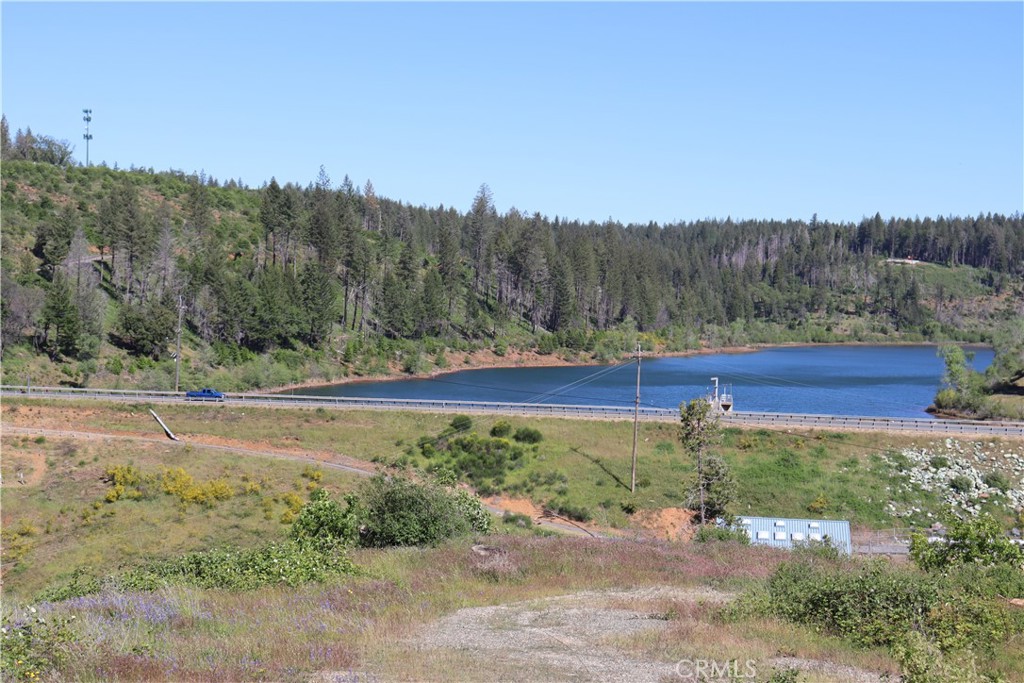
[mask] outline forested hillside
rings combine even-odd
[[[400,369],[414,373],[448,365],[448,352],[489,348],[499,355],[526,350],[608,360],[628,353],[637,340],[660,350],[785,341],[990,340],[998,326],[1024,315],[1024,219],[1020,216],[867,218],[854,225],[816,220],[740,221],[714,219],[674,224],[585,223],[510,210],[500,215],[485,184],[467,202],[467,208],[413,206],[377,195],[371,182],[333,181],[324,168],[307,187],[270,181],[258,189],[186,172],[79,166],[65,143],[20,130],[11,138],[4,119],[2,179],[2,333],[5,382],[58,372],[66,383],[173,388],[177,330],[182,321],[182,385],[213,381],[230,390]]]

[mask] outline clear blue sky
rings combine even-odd
[[[2,3],[2,106],[13,132],[23,127],[72,142],[84,161],[82,108],[93,108],[91,161],[205,173],[258,187],[271,178],[309,184],[323,165],[336,184],[347,174],[360,187],[370,178],[379,194],[416,205],[468,207],[482,182],[490,185],[498,211],[511,209],[586,220],[671,221],[709,217],[859,220],[866,215],[929,216],[1024,210],[1024,3],[853,3],[447,4],[261,3]]]

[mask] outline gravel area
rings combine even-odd
[[[494,606],[462,609],[432,624],[410,644],[415,651],[446,650],[465,653],[484,663],[492,663],[496,672],[517,670],[516,681],[612,681],[624,683],[641,683],[696,680],[684,666],[681,674],[676,664],[636,658],[607,644],[610,639],[665,628],[669,625],[664,616],[646,609],[665,599],[720,603],[729,601],[734,596],[707,588],[684,589],[668,587],[655,587],[625,591],[585,592],[545,599]],[[772,669],[800,668],[804,683],[825,682],[876,683],[881,680],[877,675],[850,667],[788,657],[780,657],[758,663],[762,678]],[[482,682],[502,680],[502,673],[488,674],[490,667],[483,665],[479,670],[465,673],[465,680]],[[635,605],[635,609],[621,609],[623,603]]]

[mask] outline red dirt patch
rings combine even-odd
[[[499,496],[493,496],[483,500],[488,504],[514,514],[522,514],[531,517],[531,519],[536,519],[542,516],[543,510],[530,500],[523,498],[506,498]]]
[[[4,454],[4,473],[2,485],[5,489],[21,486],[36,486],[40,484],[47,468],[45,454],[41,451],[16,452],[8,448]]]
[[[692,520],[696,513],[686,508],[665,508],[654,510],[641,510],[636,512],[631,519],[633,523],[654,534],[658,538],[663,540],[687,542],[692,538],[694,531]]]

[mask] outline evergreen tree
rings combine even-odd
[[[310,215],[308,233],[308,242],[316,253],[318,262],[326,271],[332,272],[339,254],[340,236],[337,206],[332,193],[330,179],[322,165],[317,180],[310,197]]]
[[[549,322],[549,328],[554,331],[567,330],[575,326],[577,314],[575,292],[571,271],[565,259],[558,259],[553,274],[554,291]]]
[[[424,280],[420,322],[420,327],[426,334],[433,335],[441,333],[446,319],[447,301],[447,296],[442,278],[439,271],[436,267],[431,267],[427,270]]]
[[[42,258],[44,270],[52,274],[55,267],[66,258],[73,237],[81,224],[77,209],[72,202],[68,202],[56,216],[39,224],[36,232],[35,253]]]
[[[12,146],[8,122],[5,114],[0,117],[0,159],[7,160],[9,157]]]
[[[284,227],[288,221],[286,205],[286,196],[273,176],[270,183],[261,193],[260,222],[263,228],[263,237],[270,255],[272,266],[277,264],[277,254],[279,247],[275,238],[280,232],[284,232]]]
[[[190,234],[199,242],[204,241],[213,225],[213,215],[212,200],[204,177],[192,175],[189,179],[184,208],[185,212],[185,225]]]
[[[54,328],[52,352],[74,357],[78,353],[79,345],[80,323],[74,301],[71,287],[64,273],[57,269],[47,290],[42,313],[42,322],[45,337],[49,342],[49,328]]]
[[[437,256],[438,260],[438,271],[447,291],[447,312],[449,319],[452,315],[454,304],[458,297],[461,286],[461,255],[456,224],[450,214],[442,214],[442,222],[438,234]]]
[[[123,345],[135,354],[149,356],[155,359],[160,357],[174,337],[177,323],[177,305],[170,292],[166,292],[162,300],[154,298],[142,303],[126,302],[122,304],[117,321],[116,334]]]
[[[718,441],[720,434],[718,417],[710,403],[704,399],[695,399],[680,405],[680,440],[684,450],[694,459],[697,472],[696,480],[690,490],[690,504],[697,506],[701,526],[719,517],[726,517],[726,508],[735,494],[735,483],[722,459],[709,451]]]
[[[304,340],[311,346],[317,347],[321,345],[330,332],[332,322],[334,318],[335,300],[331,277],[322,266],[316,263],[308,263],[303,269],[300,277],[299,286],[302,320],[301,330]]]
[[[466,226],[465,237],[467,248],[470,254],[474,272],[474,288],[480,294],[488,270],[486,258],[487,252],[487,245],[496,222],[496,214],[490,189],[486,184],[482,184],[479,189],[473,201],[472,207],[466,219]]]

